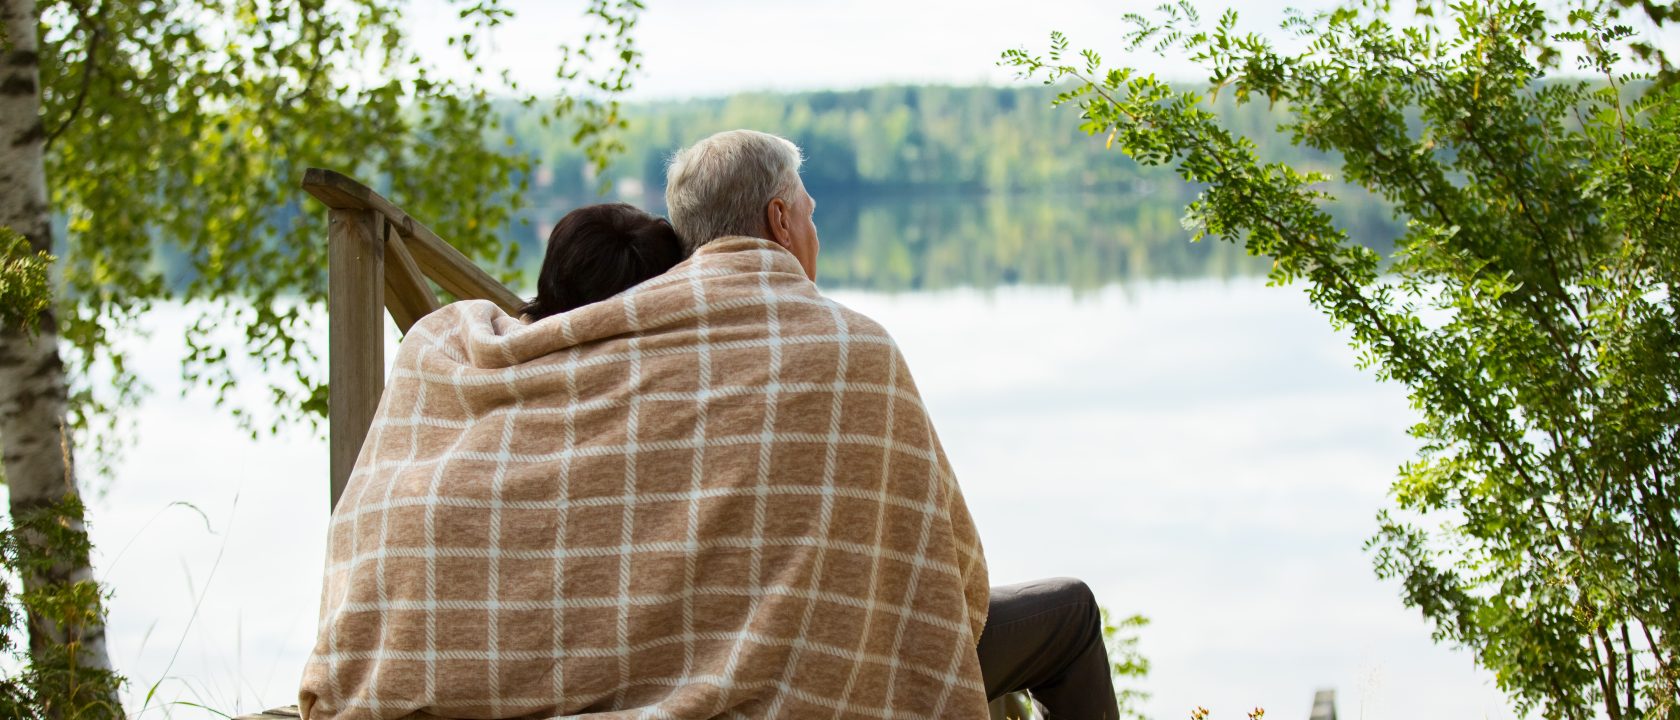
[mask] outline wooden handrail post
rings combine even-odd
[[[330,504],[335,507],[344,490],[370,426],[383,389],[384,244],[381,232],[385,221],[377,212],[367,209],[332,208],[329,212],[329,281],[328,285],[329,367]]]
[[[369,430],[383,390],[383,316],[388,306],[399,330],[405,334],[417,320],[440,307],[438,299],[427,283],[427,277],[459,299],[486,299],[517,316],[523,300],[441,238],[386,199],[351,178],[330,170],[309,168],[301,184],[303,189],[329,208],[329,377],[330,499],[335,507],[343,492]]]
[[[390,224],[385,224],[385,246],[386,251],[385,302],[400,332],[405,336],[420,318],[439,309],[440,304],[434,291],[427,285],[422,271],[406,248],[406,243]]]

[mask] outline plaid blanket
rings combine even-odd
[[[674,269],[611,300],[527,324],[480,300],[454,303],[422,319],[404,341],[354,472],[332,518],[318,639],[302,680],[300,702],[304,718],[747,717],[986,717],[986,706],[975,649],[988,606],[986,569],[976,531],[902,356],[880,325],[820,295],[790,253],[762,239],[733,238],[711,242]]]

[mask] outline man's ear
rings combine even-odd
[[[779,197],[775,197],[770,200],[766,207],[766,221],[769,239],[790,250],[793,237],[788,221],[790,217],[789,207],[785,200]]]

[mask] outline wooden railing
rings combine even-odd
[[[420,318],[441,306],[429,280],[457,299],[487,299],[516,316],[522,300],[435,233],[373,190],[337,172],[313,168],[307,170],[301,187],[329,208],[328,264],[330,503],[336,507],[365,438],[384,387],[383,314],[388,310],[400,332],[406,333]]]

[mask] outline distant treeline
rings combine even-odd
[[[782,135],[801,145],[808,158],[802,174],[812,192],[868,193],[913,190],[1016,192],[1129,187],[1141,180],[1177,183],[1172,173],[1143,167],[1078,131],[1077,108],[1051,106],[1054,90],[1040,86],[1018,87],[887,86],[860,90],[789,93],[748,93],[713,99],[633,104],[625,108],[630,127],[623,137],[627,151],[608,172],[609,178],[657,196],[662,187],[666,161],[676,150],[711,133],[734,128],[753,128]],[[516,146],[540,160],[535,186],[538,205],[543,195],[587,196],[598,186],[585,172],[586,160],[563,129],[543,126],[536,111],[511,111],[507,125]],[[1234,131],[1270,141],[1260,148],[1264,157],[1298,165],[1327,166],[1322,154],[1289,145],[1275,130],[1283,112],[1258,102],[1240,106],[1221,100],[1215,107]]]
[[[1079,131],[1076,107],[1052,107],[1053,90],[1038,85],[1016,88],[921,86],[890,86],[843,92],[755,93],[713,99],[628,105],[624,152],[607,171],[616,196],[662,213],[665,164],[676,150],[721,129],[752,128],[780,134],[799,144],[807,156],[801,175],[819,202],[818,219],[825,249],[818,266],[825,285],[894,291],[1027,284],[1096,288],[1124,280],[1261,274],[1266,264],[1225,243],[1192,244],[1178,220],[1197,191],[1166,168],[1147,168]],[[536,111],[512,110],[506,124],[516,147],[538,159],[523,224],[509,229],[509,241],[519,245],[526,286],[532,281],[548,227],[577,204],[599,201],[600,180],[586,173],[587,162],[563,128],[543,126]],[[1331,171],[1334,158],[1293,146],[1275,129],[1284,119],[1282,108],[1220,101],[1215,108],[1232,130],[1257,138],[1262,158]],[[1355,240],[1381,249],[1399,232],[1385,204],[1354,188],[1329,188],[1340,198],[1329,208]]]

